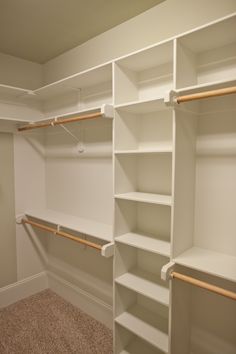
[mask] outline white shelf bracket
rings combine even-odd
[[[102,114],[104,118],[108,118],[112,119],[114,116],[114,109],[112,105],[107,104],[103,104],[101,107],[101,114]]]
[[[168,263],[162,267],[161,272],[161,279],[165,281],[168,281],[170,278],[170,274],[172,271],[175,265],[175,263],[171,261],[171,262]]]
[[[112,243],[104,244],[106,245],[102,246],[101,252],[101,255],[107,258],[112,257],[114,254],[114,242],[110,242]]]
[[[20,225],[21,223],[22,225],[22,220],[25,216],[25,214],[21,213],[23,214],[17,214],[16,217],[16,224]]]
[[[177,105],[177,100],[176,100],[178,95],[176,91],[172,90],[171,90],[167,92],[166,93],[164,96],[164,102],[166,105],[167,106],[173,106]]]

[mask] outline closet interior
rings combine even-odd
[[[20,280],[46,272],[49,287],[114,330],[114,354],[191,354],[236,354],[236,297],[222,296],[211,290],[207,291],[171,276],[174,271],[236,294],[236,224],[235,220],[236,190],[236,40],[235,36],[236,16],[232,15],[202,27],[53,83],[33,90],[0,84],[0,131],[14,134],[14,158],[17,276]],[[194,99],[189,96],[196,94],[206,94],[209,90],[212,97]],[[230,94],[223,92],[224,88],[232,88]],[[182,96],[187,96],[186,102],[180,102]]]

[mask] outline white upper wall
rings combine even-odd
[[[0,83],[2,84],[19,87],[27,89],[35,89],[42,85],[42,65],[25,60],[21,59],[8,55],[0,53]]]
[[[112,29],[107,31],[100,35],[46,63],[43,68],[45,84],[55,81],[67,76],[105,62],[155,43],[178,34],[192,29],[230,14],[236,11],[236,0],[167,0],[166,1],[135,17]]]

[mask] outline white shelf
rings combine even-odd
[[[119,353],[122,354],[147,354],[145,353],[152,354],[162,354],[163,352],[158,350],[158,349],[145,342],[139,338],[136,337],[126,348]]]
[[[145,308],[139,305],[135,305],[128,311],[123,313],[116,318],[115,321],[117,323],[128,330],[157,348],[161,350],[165,353],[168,353],[168,334],[166,333],[168,326],[168,320],[150,312]]]
[[[25,96],[32,96],[34,95],[34,91],[17,87],[1,84],[0,85],[0,95],[1,99],[7,99],[7,98],[11,99],[15,99],[19,98],[19,99]]]
[[[153,149],[147,148],[124,150],[116,150],[115,153],[117,155],[127,154],[128,155],[147,154],[157,154],[168,153],[172,153],[172,151],[173,149],[171,144],[160,144],[160,146],[156,147]]]
[[[174,259],[174,263],[181,265],[213,275],[230,280],[236,282],[236,257],[231,256],[221,253],[197,247],[193,247],[180,255]]]
[[[119,111],[131,113],[136,114],[145,114],[168,109],[164,102],[164,97],[160,97],[158,98],[149,100],[145,100],[141,101],[139,100],[127,103],[121,104],[115,106],[115,109],[118,109]]]
[[[102,105],[89,108],[85,109],[78,110],[59,115],[48,116],[44,118],[37,121],[38,122],[47,121],[51,119],[58,118],[68,118],[68,119],[75,116],[85,115],[87,114],[100,113],[106,118],[113,118],[114,113],[113,112],[113,106],[109,104],[102,104]]]
[[[207,83],[184,87],[180,89],[178,89],[175,91],[181,95],[190,94],[192,94],[198,92],[204,92],[210,90],[214,90],[223,88],[227,87],[231,87],[236,86],[236,78],[235,78],[231,80],[223,80]]]
[[[170,242],[160,240],[154,237],[154,236],[137,233],[127,233],[123,235],[116,238],[115,240],[118,242],[131,246],[144,250],[158,254],[169,257],[170,255]]]
[[[171,196],[167,195],[154,194],[150,193],[134,192],[128,192],[130,193],[116,194],[115,197],[116,199],[120,199],[133,201],[149,203],[154,204],[162,205],[171,206],[172,202],[172,200]]]
[[[20,120],[12,118],[5,118],[0,117],[0,132],[16,132],[18,127],[21,125],[19,124],[26,124],[30,122],[25,120]]]
[[[81,233],[95,237],[99,239],[111,242],[112,240],[112,226],[89,219],[81,218],[69,215],[59,212],[48,209],[43,210],[36,210],[24,212],[26,216],[34,218],[50,223]]]
[[[102,65],[82,72],[71,76],[40,88],[34,91],[34,93],[39,99],[44,100],[55,96],[60,95],[80,89],[92,86],[111,81],[112,77],[112,68],[111,63],[107,63],[109,64]]]
[[[158,276],[149,273],[145,271],[135,269],[122,275],[115,279],[116,283],[121,285],[138,293],[145,296],[166,306],[170,305],[169,304],[169,289],[158,283]]]

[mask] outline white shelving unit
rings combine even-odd
[[[176,126],[175,141],[175,158],[173,208],[174,216],[173,221],[172,258],[181,272],[207,282],[235,292],[236,270],[236,241],[235,236],[236,230],[235,219],[233,211],[236,200],[235,180],[236,176],[235,144],[236,138],[235,105],[235,95],[228,95],[179,105],[175,110],[175,122]],[[170,353],[216,353],[221,352],[233,354],[236,349],[236,343],[233,329],[236,325],[235,318],[235,305],[234,301],[189,285],[173,280],[172,293],[171,329],[172,333]],[[179,37],[176,41],[176,86],[178,94],[187,94],[221,88],[235,86],[236,70],[236,44],[235,35],[236,17],[234,16]],[[181,328],[177,329],[181,321]]]
[[[235,227],[233,212],[236,201],[235,184],[236,127],[235,118],[235,95],[219,97],[165,108],[163,99],[166,89],[176,91],[176,96],[235,86],[236,80],[236,43],[235,39],[236,17],[232,16],[178,37],[170,41],[148,48],[116,61],[115,66],[115,141],[114,145],[115,189],[115,306],[115,353],[128,353],[135,349],[138,354],[137,338],[142,338],[142,353],[154,353],[148,343],[157,347],[156,352],[173,354],[208,353],[207,347],[214,353],[222,352],[233,354],[236,346],[233,330],[228,331],[220,325],[222,316],[228,328],[235,328],[234,303],[198,289],[176,280],[169,291],[154,274],[164,259],[174,261],[178,270],[217,285],[236,290]],[[160,305],[170,309],[165,318],[169,320],[169,330],[163,332],[166,342],[164,346],[158,331],[158,326],[153,328],[145,316],[147,309],[138,311],[138,320],[135,313],[140,301],[134,301],[132,293],[154,302],[152,309]],[[164,318],[156,314],[156,320]],[[220,311],[215,303],[223,307]],[[219,320],[212,320],[214,316]],[[204,330],[206,322],[208,327]]]
[[[114,144],[115,210],[115,280],[114,284],[115,304],[115,353],[132,352],[133,348],[139,352],[132,336],[127,338],[127,331],[135,336],[144,340],[140,348],[146,353],[168,353],[168,328],[169,290],[165,283],[160,279],[160,268],[170,260],[170,228],[172,200],[172,167],[173,133],[172,110],[166,107],[163,98],[165,91],[173,87],[173,42],[169,41],[136,53],[126,58],[117,61],[115,67],[115,140]],[[162,311],[152,313],[152,309],[161,307]],[[138,303],[141,296],[142,302]],[[151,308],[146,307],[147,303]]]

